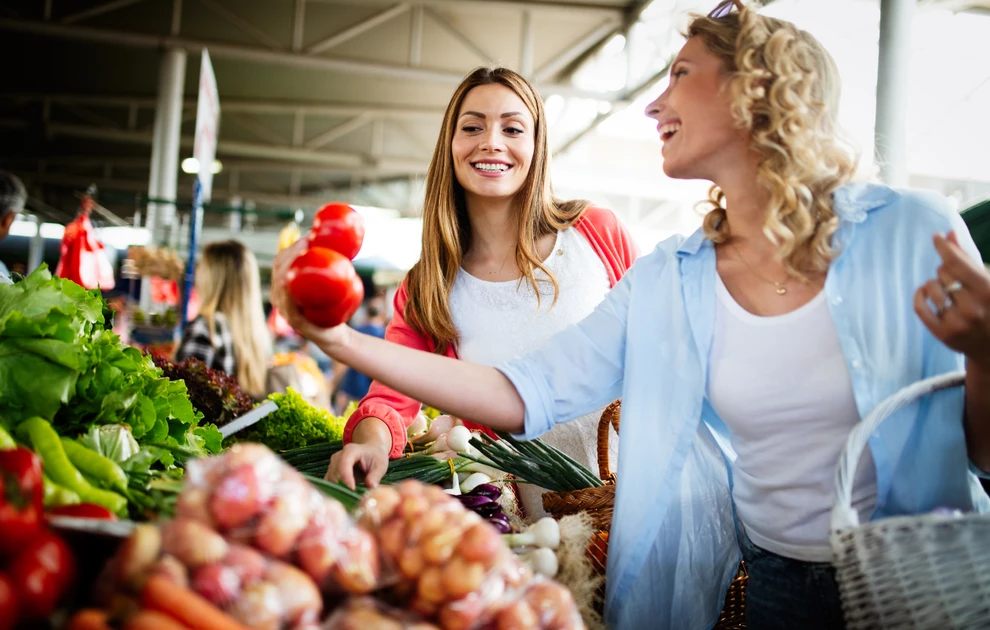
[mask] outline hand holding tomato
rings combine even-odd
[[[300,240],[278,254],[273,262],[271,289],[271,300],[274,307],[299,334],[315,343],[329,354],[331,348],[344,340],[349,330],[345,324],[329,328],[322,327],[307,320],[290,295],[288,283],[288,275],[293,262],[308,250],[307,240]]]
[[[279,255],[273,268],[273,304],[277,310],[283,311],[286,298],[291,302],[303,320],[320,328],[332,328],[346,322],[356,311],[364,297],[363,284],[350,261],[359,252],[364,236],[363,218],[347,204],[332,203],[326,205],[317,213],[311,230],[305,242],[305,250],[298,242],[282,252],[293,252],[292,257]],[[300,324],[285,314],[286,318],[295,329],[308,338]],[[288,296],[281,290],[287,285]],[[277,297],[282,299],[282,305],[276,302]]]

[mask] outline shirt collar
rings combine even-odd
[[[842,223],[859,223],[864,221],[868,212],[885,205],[896,195],[895,191],[889,187],[878,184],[863,182],[856,182],[842,186],[833,193],[833,210]],[[677,251],[679,256],[691,256],[696,254],[705,246],[711,244],[705,235],[703,229],[699,228],[681,244]]]

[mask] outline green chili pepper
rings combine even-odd
[[[116,462],[96,452],[74,440],[62,436],[61,441],[64,450],[71,463],[85,476],[96,480],[98,484],[107,486],[121,492],[125,492],[128,485],[128,479],[126,474]]]
[[[12,449],[17,447],[16,443],[9,433],[4,429],[2,423],[0,423],[0,450]]]
[[[58,435],[47,421],[38,416],[24,421],[18,426],[17,433],[21,439],[31,444],[34,451],[41,457],[46,474],[57,484],[76,493],[82,501],[101,505],[122,516],[126,516],[127,500],[122,496],[113,492],[92,487],[73,465],[67,456]]]
[[[68,505],[72,505],[80,503],[79,495],[52,482],[47,476],[43,476],[43,488],[44,492],[43,499],[44,508],[58,507]]]

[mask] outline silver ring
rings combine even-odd
[[[957,292],[963,288],[962,282],[955,280],[947,285],[943,285],[944,290],[946,294],[951,296],[953,293]]]

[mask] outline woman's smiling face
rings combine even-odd
[[[523,186],[531,168],[535,145],[535,126],[532,114],[518,95],[508,87],[497,83],[473,88],[465,96],[460,108],[452,141],[452,154],[455,175],[468,197],[472,195],[487,198],[508,198],[514,196]]]
[[[656,100],[647,106],[646,115],[658,122],[657,129],[663,142],[664,172],[672,178],[715,180],[719,171],[748,151],[750,133],[737,127],[730,112],[729,78],[720,59],[709,51],[701,37],[691,37],[681,50],[671,67],[669,86]]]

